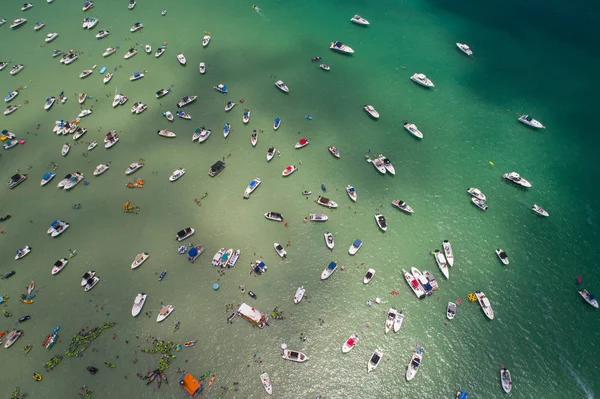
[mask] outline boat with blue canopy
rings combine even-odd
[[[465,392],[460,391],[458,392],[457,393],[456,399],[467,399],[467,393]]]
[[[324,280],[330,277],[337,268],[337,263],[332,261],[324,270],[321,275],[321,279]]]

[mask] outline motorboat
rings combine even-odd
[[[275,82],[275,86],[285,93],[289,93],[289,91],[290,91],[288,87],[282,80],[277,80],[279,81]]]
[[[548,217],[549,215],[549,213],[537,204],[534,204],[531,209],[537,214],[543,216]]]
[[[408,213],[413,213],[414,211],[410,206],[403,201],[401,200],[393,200],[392,203],[393,206],[398,209]]]
[[[362,240],[358,239],[356,239],[352,244],[349,249],[348,252],[350,255],[355,255],[359,250],[362,246],[363,243]]]
[[[6,23],[6,19],[4,18],[0,18],[0,26],[5,24]]]
[[[384,232],[388,231],[387,230],[387,223],[385,218],[382,214],[378,213],[374,215],[374,217],[379,228]]]
[[[472,203],[478,207],[480,209],[484,211],[487,211],[488,207],[486,203],[485,205],[485,202],[477,198],[473,197],[471,199]]]
[[[359,340],[359,338],[357,334],[352,334],[348,339],[342,346],[342,353],[347,353],[351,351],[357,343]]]
[[[77,54],[73,53],[70,53],[65,55],[61,58],[61,62],[65,65],[68,65],[72,63],[77,60],[79,56]],[[61,100],[61,102],[64,102],[62,99]]]
[[[413,379],[416,375],[420,366],[422,359],[422,351],[413,354],[407,368],[406,375],[406,380],[409,381]]]
[[[503,178],[512,182],[518,185],[528,188],[532,187],[532,184],[528,181],[520,176],[520,174],[516,172],[511,172],[509,173],[505,173],[503,174]]]
[[[213,164],[209,170],[208,174],[209,174],[210,177],[214,177],[222,171],[225,167],[226,166],[224,162],[220,160],[219,160]]]
[[[391,175],[395,175],[395,169],[393,165],[389,159],[383,155],[381,154],[379,154],[379,160],[381,160],[387,172],[391,174]]]
[[[315,200],[316,203],[322,206],[330,208],[337,208],[338,206],[339,205],[335,202],[327,198],[322,196],[318,196]]]
[[[309,220],[315,222],[323,222],[327,221],[329,217],[326,215],[321,213],[318,213],[314,214],[310,214],[309,216]]]
[[[16,135],[13,133],[5,129],[3,129],[0,133],[0,138],[1,140],[5,140],[7,139],[11,140],[16,138]]]
[[[383,355],[383,351],[379,349],[376,349],[368,361],[367,370],[368,373],[374,371],[378,366],[381,360]]]
[[[174,305],[161,305],[161,307],[157,317],[157,322],[160,322],[164,320],[172,313],[174,309]]]
[[[93,17],[92,17],[88,19],[87,28],[89,30],[90,30],[95,27],[98,23],[99,21],[97,18]]]
[[[89,69],[88,70],[84,70],[84,71],[80,73],[79,78],[83,79],[89,76],[93,73],[93,70]]]
[[[279,222],[283,222],[284,221],[284,217],[278,212],[272,212],[272,211],[264,214],[265,218],[267,218],[267,219]]]
[[[125,172],[126,175],[130,175],[132,174],[144,166],[144,163],[142,162],[134,162],[129,165]]]
[[[24,65],[22,64],[18,64],[14,66],[13,66],[10,71],[10,75],[15,75],[17,74],[24,69]]]
[[[486,196],[477,188],[472,187],[468,189],[467,192],[468,193],[474,197],[479,199],[483,201],[486,201]]]
[[[52,42],[58,35],[58,33],[50,33],[46,35],[45,40],[46,43]]]
[[[177,103],[177,107],[180,108],[181,108],[191,103],[197,99],[197,96],[186,96],[182,98],[182,100]]]
[[[447,240],[443,240],[442,245],[443,245],[444,253],[448,266],[452,267],[454,262],[454,257],[452,247],[449,241]]]
[[[273,158],[276,152],[277,151],[275,147],[270,147],[267,151],[266,159],[268,163],[269,162],[273,159]]]
[[[160,136],[168,138],[175,138],[176,136],[176,134],[166,129],[161,129],[163,130],[158,130],[157,133]]]
[[[209,35],[205,35],[203,38],[202,43],[203,47],[207,47],[210,42],[211,38],[211,36]]]
[[[452,302],[448,302],[447,309],[447,318],[450,320],[454,319],[454,318],[456,314],[457,306],[456,304]]]
[[[68,264],[68,260],[67,258],[63,258],[55,262],[51,271],[51,274],[54,275],[58,274],[59,272],[63,270],[63,268]]]
[[[33,7],[33,4],[29,3],[26,3],[21,7],[21,11],[25,11]]]
[[[425,292],[426,295],[431,295],[434,289],[430,282],[428,276],[427,276],[418,269],[414,267],[411,267],[411,273],[413,276],[419,283],[423,288]],[[436,287],[435,289],[437,289],[437,285]]]
[[[94,277],[88,280],[84,288],[84,292],[87,292],[94,288],[100,280],[100,278],[96,276],[94,276]]]
[[[63,190],[67,191],[73,188],[80,183],[84,179],[84,175],[77,172],[74,172],[64,185]]]
[[[305,190],[300,193],[304,196],[310,196],[312,193],[313,192],[309,190]]]
[[[167,111],[163,113],[163,114],[168,121],[172,122],[174,120],[174,116],[173,115],[170,111]]]
[[[418,129],[416,125],[411,123],[405,122],[404,124],[404,128],[410,133],[414,136],[422,140],[423,136],[422,132]]]
[[[71,147],[70,144],[66,143],[62,146],[61,154],[63,157],[67,155],[69,152]]]
[[[18,260],[24,257],[31,252],[31,247],[27,246],[23,247],[25,248],[21,248],[16,251],[15,260]]]
[[[94,149],[97,145],[97,141],[92,141],[87,148],[88,151],[90,151]]]
[[[11,29],[15,29],[23,25],[27,22],[27,19],[23,18],[18,18],[17,20],[16,18],[10,26]]]
[[[405,280],[411,289],[414,293],[419,299],[425,296],[426,294],[425,290],[424,289],[421,285],[419,281],[410,273],[408,272],[404,269],[402,269],[402,271],[404,275]]]
[[[139,22],[137,22],[130,28],[130,32],[135,32],[143,28],[143,24]]]
[[[225,112],[227,112],[231,110],[235,105],[235,102],[229,101],[226,104],[225,109],[224,107]]]
[[[329,48],[339,53],[346,54],[353,54],[354,50],[350,47],[346,45],[339,41],[335,41],[330,43],[330,47]]]
[[[283,358],[291,361],[298,362],[304,362],[308,360],[308,357],[302,352],[290,350],[288,349],[284,349],[283,352]]]
[[[85,2],[82,9],[83,11],[87,11],[95,6],[95,4],[93,2],[89,1],[85,1]]]
[[[109,168],[109,166],[105,164],[99,164],[95,169],[93,173],[95,175],[93,176],[98,176],[106,172]]]
[[[263,387],[267,393],[267,394],[272,395],[272,391],[273,393],[271,382],[268,373],[262,373],[260,376],[261,382],[263,386]]]
[[[274,248],[277,253],[281,258],[285,258],[287,254],[286,250],[278,243],[275,242],[274,244]]]
[[[183,176],[186,172],[187,171],[183,168],[182,168],[175,170],[169,178],[169,181],[173,182],[177,180]]]
[[[0,64],[0,71],[6,68],[7,67],[9,63],[4,61],[1,61]]]
[[[163,88],[156,92],[156,99],[161,98],[170,93],[171,90],[169,89],[165,89]]]
[[[40,21],[39,21],[35,23],[34,27],[34,31],[37,31],[41,29],[45,26],[45,23]]]
[[[509,263],[509,259],[505,251],[499,248],[494,251],[500,260],[504,265],[508,265]]]
[[[85,93],[80,93],[78,97],[78,102],[79,104],[83,104],[87,98],[87,94]]]
[[[359,15],[357,14],[353,16],[350,21],[356,24],[365,26],[370,25],[370,22]]]
[[[130,48],[124,56],[125,59],[128,59],[132,57],[137,54],[138,50],[134,48]]]
[[[101,39],[106,37],[111,33],[107,30],[101,30],[94,36],[98,39]]]
[[[201,143],[207,140],[210,136],[212,132],[211,130],[206,129],[202,128],[198,137],[198,142]]]
[[[95,275],[96,274],[95,271],[89,271],[85,273],[84,274],[81,281],[81,286],[84,287],[87,283],[88,280],[93,278]]]
[[[512,378],[510,372],[507,368],[503,367],[500,370],[500,374],[501,384],[503,389],[505,393],[510,393],[512,389]]]
[[[394,322],[396,318],[397,312],[396,308],[392,307],[390,307],[387,313],[387,315],[385,325],[385,332],[386,334],[392,329]]]
[[[93,113],[93,110],[91,109],[84,109],[78,114],[78,118],[82,118],[87,116]]]
[[[115,131],[114,130],[107,133],[104,139],[104,145],[105,149],[108,149],[112,147],[119,141],[119,137]]]
[[[353,186],[349,185],[346,187],[346,191],[348,195],[352,201],[356,202],[357,198],[357,195],[356,191]]]
[[[371,281],[375,274],[375,270],[371,268],[369,268],[363,279],[363,283],[366,284],[367,284]],[[362,243],[361,244],[362,246]]]
[[[27,174],[21,174],[17,173],[11,177],[11,179],[8,183],[8,188],[11,189],[15,188],[17,186],[27,179]]]
[[[578,291],[584,300],[592,306],[596,308],[600,307],[599,306],[598,302],[594,295],[593,295],[586,290],[584,289],[585,290],[580,290]]]
[[[322,63],[320,65],[319,63],[319,67],[323,70],[328,71],[330,71],[331,67],[329,65]]]
[[[40,185],[43,186],[44,186],[52,180],[56,175],[56,173],[54,172],[46,172],[43,176]]]
[[[449,270],[448,265],[447,265],[445,256],[438,250],[436,249],[433,254],[433,255],[438,266],[443,275],[448,279],[449,279]]]
[[[398,332],[400,329],[402,325],[404,317],[402,310],[398,311],[397,310],[395,321],[394,319],[393,328],[394,333]]]
[[[150,256],[148,252],[144,252],[137,255],[131,265],[131,269],[135,269],[145,262],[149,257]]]
[[[261,183],[261,179],[258,177],[254,179],[248,184],[248,185],[245,191],[244,196],[245,199],[248,199],[249,197],[256,189],[260,184]]]
[[[60,188],[63,189],[67,182],[68,183],[70,179],[73,175],[70,173],[66,175],[65,176],[57,185],[57,188]],[[48,230],[48,234],[50,234],[52,230]]]
[[[50,234],[52,238],[53,238],[57,237],[65,232],[70,226],[69,222],[64,222],[60,221],[53,226],[53,229]]]
[[[332,233],[328,232],[326,232],[325,234],[324,232],[324,237],[325,243],[328,249],[333,250],[335,245],[334,237]]]
[[[118,107],[116,106],[120,105],[122,97],[124,97],[120,94],[115,94],[112,104],[113,107]]]
[[[212,260],[212,265],[215,266],[219,266],[220,263],[223,255],[224,255],[226,251],[225,248],[221,248],[214,256]]]
[[[241,253],[241,252],[238,248],[237,250],[233,252],[233,254],[229,258],[227,262],[227,267],[230,268],[234,267],[238,260]]]
[[[437,290],[439,286],[436,280],[434,275],[430,272],[426,270],[423,270],[422,275],[427,279],[428,283],[431,287],[432,292],[433,291]]]
[[[136,6],[136,1],[134,0],[130,0],[128,5],[128,9],[131,10]]]
[[[106,84],[113,78],[113,74],[111,73],[106,74],[103,78],[103,83]]]
[[[205,249],[203,245],[199,244],[189,249],[188,253],[187,251],[188,257],[188,261],[192,263],[194,263],[197,258],[203,253]]]
[[[3,113],[5,116],[13,113],[20,107],[13,105],[11,105],[6,108]]]
[[[335,157],[339,159],[340,159],[341,155],[338,150],[335,146],[328,146],[328,151]]]
[[[375,159],[369,159],[368,161],[373,164],[373,165],[380,173],[385,174],[387,173],[387,171],[383,162],[383,161],[378,158],[373,158]]]
[[[164,46],[160,46],[156,51],[154,55],[155,55],[155,58],[159,58],[166,50],[166,47]]]
[[[473,54],[473,52],[470,47],[466,44],[460,43],[456,43],[456,46],[464,53],[469,56]]]
[[[23,330],[12,330],[7,336],[5,344],[4,343],[4,348],[8,348],[12,346],[23,334]]]
[[[134,302],[131,313],[133,317],[136,317],[141,311],[145,303],[147,296],[148,295],[143,292],[138,294],[137,294],[134,300]]]
[[[134,81],[143,78],[145,76],[144,74],[139,72],[135,72],[130,78],[130,81]]]
[[[476,291],[475,294],[480,305],[485,314],[490,320],[494,320],[494,313],[489,300],[485,295],[484,293],[480,291]]]
[[[531,115],[521,115],[518,119],[518,121],[536,129],[544,129],[545,127],[542,123],[531,117]]]
[[[17,90],[9,92],[8,93],[4,100],[8,103],[9,102],[13,100],[19,93],[19,91]]]
[[[181,53],[179,53],[178,55],[177,53],[177,58],[180,64],[182,65],[186,65],[187,61],[185,56]]]
[[[290,175],[296,171],[297,169],[298,168],[294,165],[289,165],[283,170],[282,175],[284,177],[286,177]]]
[[[176,240],[180,242],[190,237],[195,233],[195,229],[191,227],[188,227],[176,233]]]
[[[274,130],[278,130],[281,124],[281,119],[278,117],[277,116],[274,120],[273,128]]]
[[[337,263],[332,261],[329,264],[323,271],[321,275],[321,280],[325,280],[329,278],[335,271],[337,268]]]
[[[363,108],[371,117],[375,119],[379,119],[380,115],[375,109],[372,105],[365,105]]]
[[[200,62],[199,65],[199,73],[201,74],[205,74],[206,70],[206,66],[204,62]]]
[[[410,78],[412,81],[422,86],[429,88],[434,87],[434,85],[432,81],[424,74],[420,73],[414,73]]]
[[[242,120],[244,124],[247,124],[249,122],[251,115],[251,113],[249,109],[245,109],[243,113],[243,117]]]
[[[19,141],[17,140],[8,140],[3,144],[3,148],[6,150],[10,149],[18,145]]]
[[[145,45],[144,49],[147,54],[151,54],[152,53],[152,49],[151,45],[147,44],[148,45]]]
[[[216,86],[212,88],[219,92],[224,94],[228,92],[226,85],[220,83]]]

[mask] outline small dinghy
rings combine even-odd
[[[326,232],[325,234],[324,232],[324,237],[325,243],[328,249],[333,250],[335,245],[334,236],[330,232]]]
[[[282,356],[285,359],[296,362],[304,362],[308,360],[308,357],[303,353],[302,352],[285,349]]]
[[[357,343],[359,339],[357,334],[352,334],[348,339],[342,346],[342,353],[347,353],[351,351]]]
[[[305,291],[306,291],[304,287],[302,286],[300,287],[298,287],[294,297],[294,303],[297,304],[301,302],[304,297]]]

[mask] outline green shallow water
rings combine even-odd
[[[497,365],[509,366],[514,380],[513,398],[587,398],[598,390],[598,317],[576,294],[575,277],[581,274],[589,291],[600,293],[593,243],[598,239],[597,163],[595,159],[593,62],[598,56],[584,50],[596,42],[589,33],[596,14],[570,15],[557,3],[534,11],[560,26],[574,19],[579,23],[563,35],[521,16],[532,11],[532,3],[520,4],[517,15],[501,6],[436,2],[265,2],[260,16],[248,4],[226,1],[220,3],[144,1],[128,12],[125,1],[101,1],[86,14],[78,5],[56,0],[22,13],[18,4],[0,4],[0,17],[12,20],[24,14],[29,23],[13,32],[4,24],[0,58],[27,65],[18,76],[0,72],[0,88],[27,86],[12,103],[26,105],[0,122],[27,142],[1,154],[0,166],[7,181],[17,168],[29,174],[29,179],[15,190],[0,189],[0,213],[14,216],[2,224],[0,274],[15,269],[16,276],[0,282],[0,293],[10,295],[6,308],[14,317],[0,319],[0,329],[22,328],[25,336],[3,354],[0,379],[7,394],[16,385],[33,397],[75,397],[82,383],[94,390],[94,397],[183,398],[176,384],[179,367],[201,376],[207,369],[218,373],[215,385],[205,391],[207,397],[266,398],[258,376],[267,370],[274,385],[274,396],[288,398],[380,398],[409,397],[450,398],[460,389],[475,398],[502,397]],[[134,376],[152,369],[159,357],[139,352],[152,336],[180,342],[198,338],[196,347],[179,352],[167,373],[171,385],[147,387]],[[42,372],[44,362],[67,349],[69,337],[82,327],[99,325],[107,319],[119,323],[96,340],[81,358],[67,358],[52,373]],[[55,119],[73,119],[81,111],[75,93],[86,92],[95,112],[80,123],[90,130],[65,158],[60,157],[61,146],[73,139],[50,132]],[[244,301],[267,313],[277,305],[287,316],[260,331],[239,318],[227,325],[228,305]],[[440,290],[419,302],[407,288],[400,270],[411,266],[432,271],[439,278]],[[53,160],[59,178],[77,169],[90,181],[68,192],[37,184]],[[208,250],[192,265],[176,252],[175,232],[191,224],[197,232],[188,242],[202,242]],[[445,238],[451,241],[457,259],[449,280],[443,282],[431,254]],[[220,277],[209,261],[220,247],[242,249],[237,266]],[[160,115],[187,94],[200,96],[186,110],[194,120],[169,122]],[[383,326],[388,306],[402,308],[407,317],[400,333],[384,335]],[[497,318],[490,322],[465,296],[480,288],[491,300]],[[425,347],[425,357],[416,380],[405,382],[404,373],[415,344]],[[385,152],[397,168],[396,176],[382,176],[363,158]],[[124,169],[141,157],[147,164],[132,177],[146,179],[144,189],[127,189]],[[111,128],[120,132],[121,141],[109,151],[100,146],[84,156],[88,141],[102,139]],[[95,65],[117,68],[112,82],[103,86],[99,72],[81,81],[78,73]],[[489,197],[487,214],[475,209],[464,190],[477,186]],[[534,183],[530,191],[511,187],[500,176],[513,169]],[[280,344],[306,352],[311,359],[302,365],[281,360]],[[549,128],[537,133],[516,122],[516,113],[531,112]],[[65,67],[50,56],[54,48],[84,51],[80,59]],[[328,187],[327,196],[341,205],[335,211],[322,208],[312,202],[322,182]],[[70,230],[56,240],[45,236],[48,225],[57,218],[71,222]],[[102,281],[87,294],[78,286],[82,273],[94,268]],[[140,290],[149,294],[144,310],[153,316],[130,317],[132,301]],[[356,50],[351,58],[328,52],[327,44],[340,39]],[[53,263],[71,250],[79,252],[58,276],[49,275]],[[411,83],[409,75],[424,72],[437,84],[430,92]],[[366,374],[366,363],[375,348],[384,349],[384,359],[375,373]],[[38,292],[33,305],[18,303],[18,297],[33,278]],[[60,342],[49,352],[39,345],[57,324],[61,326]],[[64,90],[70,100],[44,112],[43,99]],[[203,145],[189,142],[194,129],[203,125],[214,131]],[[161,302],[175,305],[175,312],[162,324],[154,321]],[[249,263],[262,257],[270,269],[264,276],[249,275]],[[169,49],[159,60],[142,52],[145,43],[155,48],[166,41]],[[403,131],[405,119],[417,124],[426,137],[420,142]],[[341,355],[341,344],[355,331],[361,340],[349,355]],[[406,215],[391,208],[390,201],[400,198],[412,205],[416,214]],[[345,267],[324,282],[319,275],[332,259]],[[323,211],[331,217],[325,224],[301,223],[305,215]],[[263,182],[249,200],[241,199],[247,183],[259,175]],[[445,320],[446,303],[463,298],[454,321]],[[224,157],[227,167],[217,178],[206,175],[211,164]],[[347,21],[356,11],[373,22],[366,30]],[[389,231],[380,233],[372,218],[377,211],[387,216]],[[261,215],[270,210],[283,213],[289,225],[270,222]],[[126,106],[112,109],[111,100],[116,90],[130,97]],[[499,246],[509,253],[511,265],[502,268],[493,252]],[[152,257],[133,272],[129,266],[137,253],[144,251]],[[292,305],[297,286],[305,286],[310,302]],[[271,245],[290,241],[287,260],[280,260]],[[551,218],[537,218],[528,208],[535,202],[549,210]],[[146,113],[135,116],[128,110],[136,100],[150,104]],[[84,15],[101,19],[90,33],[80,28]],[[334,233],[337,245],[332,254],[323,244],[323,232]],[[14,250],[30,244],[33,253],[15,263]],[[476,55],[466,58],[453,43],[469,42]],[[167,177],[180,166],[188,170],[183,179],[171,184]],[[361,109],[370,102],[382,115],[374,122]],[[91,175],[96,165],[110,161],[111,169],[99,178]],[[353,259],[346,250],[357,237],[365,243]],[[344,190],[348,183],[357,187],[358,203],[351,203]],[[324,73],[310,58],[321,55],[333,70]],[[174,140],[157,137],[156,131],[167,127],[179,135]],[[141,207],[139,214],[123,214],[126,199]],[[369,286],[360,282],[369,266],[378,271]],[[281,178],[281,171],[291,163],[300,167],[292,177]],[[122,59],[130,44],[141,44],[136,57]],[[272,84],[282,78],[292,90],[287,96]],[[264,159],[270,145],[282,152],[269,163]],[[119,52],[105,59],[100,56],[106,47],[119,45]],[[251,130],[262,129],[256,149],[250,146]],[[226,97],[211,89],[222,81],[230,88]],[[153,93],[173,85],[173,92],[158,101]],[[308,148],[293,150],[301,136],[312,139]],[[244,106],[253,112],[249,125],[240,123]],[[240,283],[259,295],[256,301],[239,291]],[[326,150],[333,143],[343,156],[337,161]],[[137,21],[144,23],[143,31],[131,34],[127,29]],[[129,82],[133,72],[147,70],[144,80]],[[212,33],[209,47],[200,46],[204,30]],[[60,37],[44,46],[43,36],[53,31]],[[226,101],[246,100],[225,114]],[[367,308],[365,301],[379,296],[384,303]],[[112,33],[100,41],[93,37],[100,28]],[[227,121],[233,128],[226,140],[220,132]],[[276,115],[284,122],[276,133],[271,128]],[[45,379],[37,384],[29,376],[39,370]],[[176,53],[186,54],[187,66],[177,64]],[[34,33],[35,20],[43,20],[48,26]],[[91,364],[101,369],[94,377],[84,369]],[[197,73],[200,61],[207,63],[207,74]],[[35,348],[25,356],[20,349],[29,343]],[[16,323],[24,313],[33,316],[29,322]],[[306,188],[314,192],[308,200],[299,194]],[[115,370],[101,366],[105,360],[117,364]],[[162,283],[156,278],[165,268],[169,272]],[[193,199],[209,193],[198,207]],[[581,79],[565,79],[575,72]]]

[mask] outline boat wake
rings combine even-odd
[[[264,13],[258,6],[254,5],[253,4],[253,8],[256,12],[256,13],[262,17],[264,17]]]
[[[568,371],[577,384],[581,389],[585,395],[586,399],[594,399],[595,395],[594,394],[590,389],[590,388],[581,378],[575,371],[571,366],[571,365],[566,362],[565,359],[560,356],[561,357],[561,361],[565,363]]]

